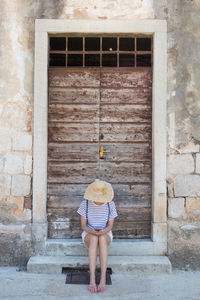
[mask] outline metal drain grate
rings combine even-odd
[[[83,269],[79,269],[63,268],[61,273],[65,273],[67,275],[65,283],[68,284],[86,284],[88,285],[90,281],[90,275],[89,270]],[[112,285],[112,283],[110,275],[112,274],[112,270],[110,269],[108,270],[107,268],[106,277],[106,285]],[[97,270],[95,274],[96,278],[96,283],[99,284],[100,280],[100,271]]]

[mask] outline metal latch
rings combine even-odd
[[[108,150],[104,150],[104,146],[100,146],[100,158],[103,158],[104,156],[105,151],[106,152],[111,152]]]

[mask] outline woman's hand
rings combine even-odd
[[[100,229],[102,230],[93,230],[95,231],[95,235],[100,236],[105,234],[104,230]]]

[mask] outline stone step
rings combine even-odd
[[[150,239],[114,239],[109,248],[109,256],[135,256],[140,255],[138,256],[145,255],[165,255],[167,250],[165,242],[154,242]],[[48,239],[45,243],[45,249],[38,255],[48,255],[57,256],[61,255],[62,256],[69,255],[88,256],[88,251],[81,239]]]
[[[112,268],[112,273],[116,273],[143,274],[171,273],[171,264],[167,256],[108,256],[108,267]],[[88,256],[43,256],[31,256],[27,264],[27,272],[32,273],[48,273],[61,274],[64,267],[77,268],[81,268],[88,267]],[[97,267],[99,267],[99,256],[97,262]]]

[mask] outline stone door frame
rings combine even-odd
[[[162,248],[166,253],[167,249],[167,195],[166,174],[167,144],[167,43],[167,24],[166,20],[154,20],[150,19],[136,20],[80,20],[48,19],[35,19],[35,53],[34,76],[34,122],[33,155],[33,214],[32,225],[33,239],[39,246],[38,250],[44,245],[48,238],[47,233],[48,226],[46,205],[47,203],[47,158],[48,136],[48,38],[48,34],[61,33],[119,33],[130,34],[140,33],[153,35],[153,72],[152,95],[152,210],[151,233],[151,240],[157,248]]]

